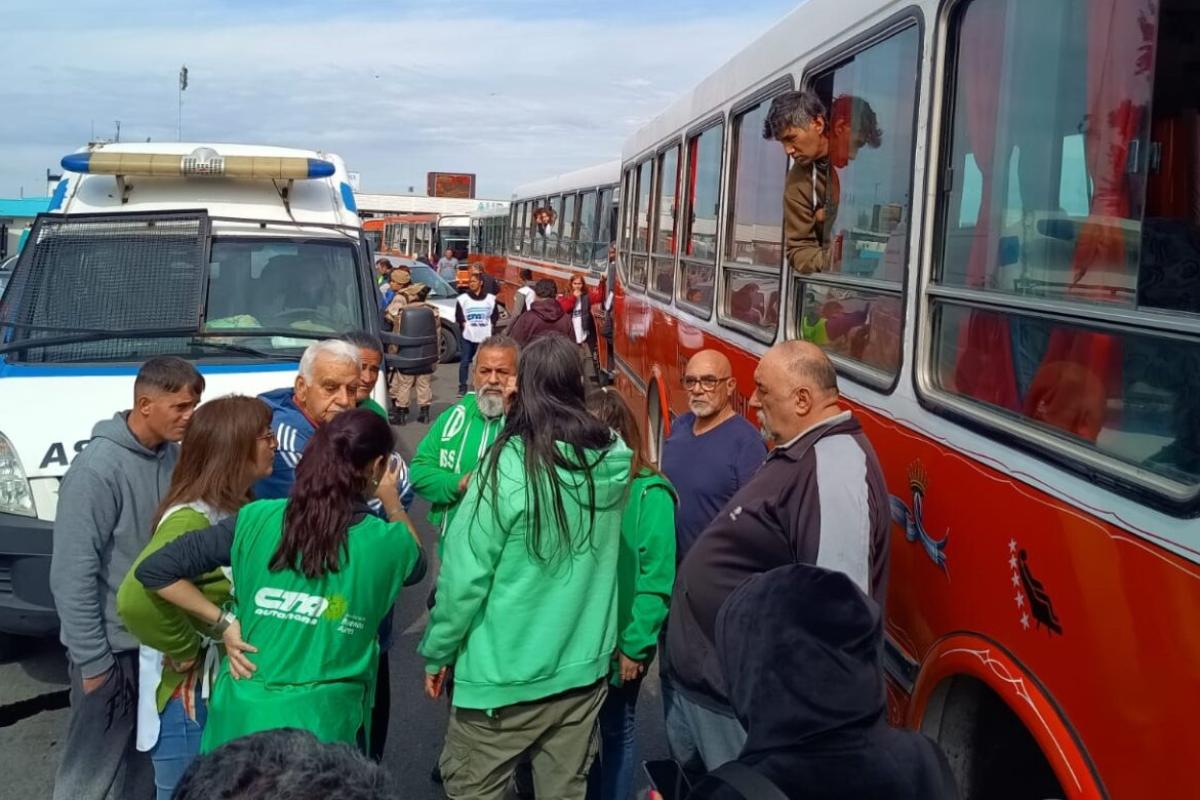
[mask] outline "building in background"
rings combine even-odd
[[[48,210],[51,197],[34,197],[15,199],[0,199],[0,262],[18,252],[22,235],[29,229],[37,215]]]

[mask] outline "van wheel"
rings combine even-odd
[[[459,352],[459,346],[458,337],[455,331],[448,325],[442,324],[439,329],[439,335],[441,339],[441,345],[442,355],[440,363],[451,363],[457,360]]]

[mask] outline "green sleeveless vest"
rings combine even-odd
[[[369,726],[379,652],[377,633],[382,620],[392,606],[404,582],[419,561],[420,551],[402,523],[389,523],[370,515],[351,527],[338,571],[312,580],[294,569],[272,572],[267,568],[281,540],[285,500],[263,500],[246,505],[238,514],[231,562],[236,599],[236,612],[244,639],[260,651],[247,656],[258,668],[251,679],[234,680],[224,663],[214,687],[200,749],[206,753],[233,739],[262,730],[291,727],[309,730],[323,742],[357,743],[359,731]]]

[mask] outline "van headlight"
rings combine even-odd
[[[36,513],[31,488],[16,450],[8,438],[0,433],[0,513],[8,513],[34,517]]]

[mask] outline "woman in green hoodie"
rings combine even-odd
[[[449,666],[454,668],[453,709],[439,766],[449,798],[502,798],[519,759],[530,753],[536,796],[561,800],[583,800],[588,772],[597,748],[596,719],[605,694],[617,637],[617,573],[622,509],[627,495],[632,453],[610,429],[587,412],[582,365],[577,349],[563,337],[545,337],[522,351],[516,394],[503,429],[472,482],[444,535],[442,566],[428,628],[419,648],[427,663],[427,694],[439,696]]]
[[[117,593],[117,609],[128,630],[142,643],[139,656],[139,706],[136,744],[139,750],[151,752],[158,800],[168,800],[182,774],[199,751],[200,736],[206,720],[209,691],[219,656],[209,627],[144,588],[133,572],[147,556],[188,532],[206,528],[237,512],[250,498],[251,484],[271,473],[275,450],[270,409],[257,397],[231,396],[210,401],[196,410],[183,440],[180,458],[172,474],[170,487],[158,509],[152,538],[133,563]],[[219,606],[230,600],[231,586],[224,572],[215,570],[196,579],[196,584],[210,601]]]
[[[629,498],[622,517],[620,554],[618,564],[618,638],[612,664],[611,686],[599,716],[600,756],[598,768],[592,770],[587,800],[626,800],[631,794],[635,761],[636,707],[643,676],[654,656],[657,640],[668,613],[675,576],[675,509],[678,497],[669,481],[657,470],[642,461],[642,437],[633,412],[616,391],[606,387],[590,394],[587,407],[599,420],[617,432],[633,453]]]

